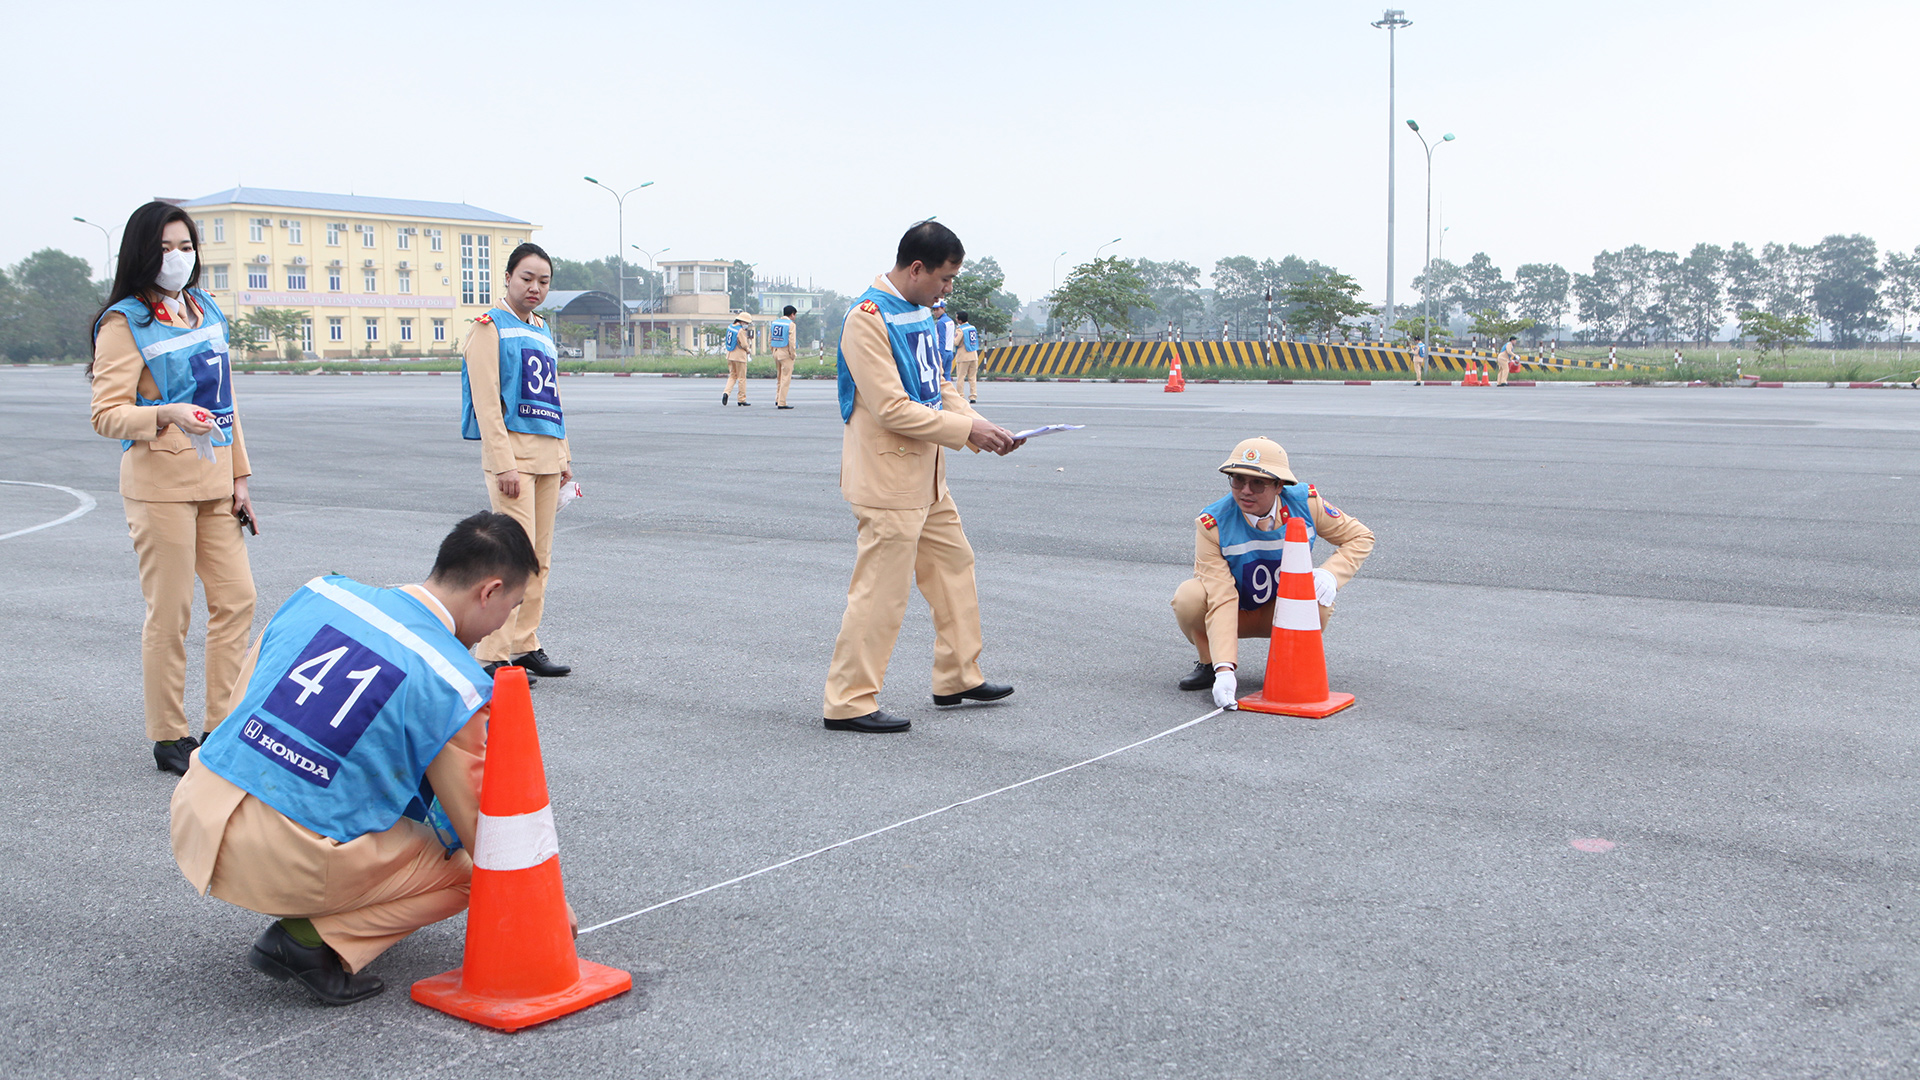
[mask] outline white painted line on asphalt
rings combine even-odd
[[[68,493],[78,499],[80,503],[78,507],[61,518],[41,524],[0,535],[0,541],[57,526],[81,516],[94,509],[97,504],[95,498],[84,492],[71,488],[53,484],[21,481],[0,480],[0,484],[48,488]]]
[[[1219,715],[1226,710],[1217,708],[1210,712],[1148,737],[1074,764],[1016,782],[817,849],[582,929],[578,933],[584,935],[637,917],[750,879],[916,822],[1086,766],[1192,727]]]

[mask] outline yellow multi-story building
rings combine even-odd
[[[457,351],[472,320],[497,302],[507,255],[539,227],[526,221],[465,204],[241,187],[178,203],[194,216],[200,237],[200,282],[232,320],[242,319],[261,307],[302,311],[301,344],[306,354],[326,357],[422,355]]]

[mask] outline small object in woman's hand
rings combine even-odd
[[[559,490],[556,511],[564,509],[571,501],[584,496],[577,481],[569,481],[561,486]]]
[[[258,536],[258,528],[247,508],[243,506],[236,509],[236,517],[240,525],[248,530],[253,535]]]

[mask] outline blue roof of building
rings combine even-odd
[[[467,220],[529,225],[527,221],[466,204],[242,187],[237,187],[180,203],[185,207],[232,204],[271,206],[374,216],[408,216]]]

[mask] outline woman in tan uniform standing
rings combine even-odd
[[[102,436],[121,440],[120,486],[147,610],[141,637],[146,728],[158,769],[184,775],[196,741],[185,713],[186,642],[197,575],[204,588],[208,607],[204,736],[227,715],[249,636],[256,594],[242,528],[254,528],[248,481],[251,471],[233,404],[226,318],[211,298],[198,289],[197,235],[187,211],[157,200],[137,209],[125,225],[110,300],[95,319],[91,411],[93,428]]]
[[[529,581],[523,602],[505,624],[475,645],[474,654],[490,673],[504,662],[523,667],[536,677],[565,677],[572,668],[551,661],[537,639],[551,563],[552,532],[560,489],[573,478],[557,384],[557,351],[542,319],[533,313],[547,297],[552,277],[551,260],[540,246],[524,242],[510,254],[506,268],[505,303],[477,319],[464,349],[462,437],[482,442],[482,463],[492,509],[518,521],[534,545],[541,571]]]

